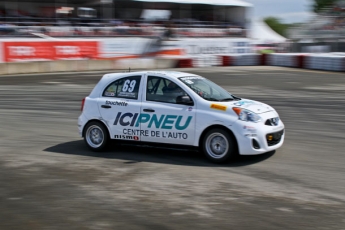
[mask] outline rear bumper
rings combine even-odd
[[[83,131],[84,127],[88,120],[82,113],[78,118],[78,128],[79,136],[82,137],[83,137]]]

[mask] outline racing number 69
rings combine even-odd
[[[128,92],[126,91],[131,92],[135,91],[134,90],[134,88],[136,84],[136,80],[131,80],[133,81],[127,80],[126,80],[123,86],[122,91],[123,92]]]

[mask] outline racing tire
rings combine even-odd
[[[202,144],[202,149],[205,155],[211,162],[218,163],[224,163],[230,160],[235,158],[237,154],[236,139],[225,130],[220,128],[215,128],[210,130],[205,134]]]
[[[109,141],[109,135],[108,131],[104,125],[100,122],[94,121],[87,124],[84,130],[84,140],[86,144],[92,151],[99,152],[105,150]]]

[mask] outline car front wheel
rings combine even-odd
[[[87,145],[91,150],[96,151],[103,151],[106,147],[109,140],[109,135],[107,130],[101,122],[90,122],[85,128],[84,139]]]
[[[236,143],[234,139],[229,133],[222,129],[216,128],[208,131],[204,137],[202,144],[202,148],[204,153],[209,160],[216,163],[223,163],[235,157],[236,155]]]

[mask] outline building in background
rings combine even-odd
[[[111,19],[126,20],[136,20],[145,19],[149,20],[148,15],[144,11],[150,10],[153,17],[155,10],[157,14],[163,11],[168,11],[169,19],[177,21],[190,22],[222,22],[240,26],[245,28],[248,17],[247,8],[253,5],[240,0],[215,0],[211,1],[201,0],[56,0],[48,2],[44,0],[13,0],[11,1],[0,1],[0,15],[1,21],[6,21],[16,23],[24,22],[25,19],[34,21],[39,18],[44,18],[57,19],[61,18],[66,19],[96,19],[107,20]]]

